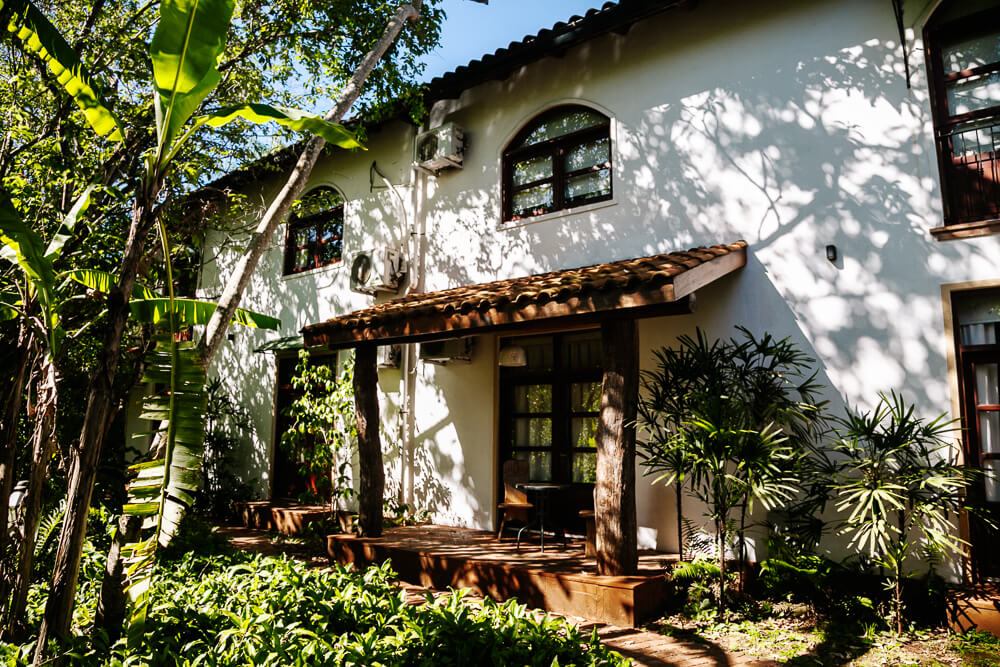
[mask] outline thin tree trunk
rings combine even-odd
[[[363,536],[376,537],[381,535],[383,519],[384,485],[385,479],[379,429],[378,384],[376,359],[377,347],[373,344],[363,344],[356,349],[353,385],[355,398],[360,472],[359,523]]]
[[[146,202],[154,201],[158,186],[154,185],[133,208],[133,218],[120,270],[118,287],[108,295],[108,324],[97,368],[91,378],[85,415],[79,443],[71,453],[71,464],[68,479],[67,507],[55,560],[52,583],[34,657],[35,666],[43,662],[49,638],[69,635],[80,561],[86,534],[86,525],[97,468],[114,396],[113,385],[120,355],[120,346],[129,312],[128,302],[135,283],[146,237],[155,221],[156,213]]]
[[[127,597],[124,590],[124,564],[125,560],[122,556],[122,547],[138,539],[142,523],[142,516],[123,515],[119,518],[118,527],[108,557],[95,616],[94,631],[101,630],[107,633],[108,645],[114,644],[121,635],[127,610]]]
[[[726,598],[727,594],[726,578],[727,574],[726,563],[726,540],[725,517],[721,521],[716,519],[716,527],[718,543],[719,583],[719,596],[718,607],[720,615],[723,621],[727,621],[727,602]]]
[[[601,409],[596,433],[597,467],[595,494],[596,556],[598,575],[631,575],[637,571],[637,522],[635,500],[635,424],[638,402],[638,335],[635,320],[613,320],[601,324],[603,370]]]
[[[3,412],[0,421],[0,603],[7,601],[14,578],[14,556],[9,533],[7,503],[12,491],[14,482],[17,440],[17,427],[23,399],[25,377],[29,363],[34,337],[31,327],[22,321],[19,328],[17,342],[10,374],[11,382],[3,391]]]
[[[285,218],[291,206],[301,194],[326,143],[321,137],[315,136],[309,139],[288,179],[259,222],[243,255],[232,272],[206,330],[202,351],[202,359],[206,367],[210,366],[227,332],[228,327],[240,303],[243,294],[264,251],[268,248],[274,231]],[[382,36],[358,66],[333,109],[326,114],[325,119],[331,122],[339,122],[361,94],[366,80],[377,63],[392,44],[406,23],[418,19],[422,0],[401,5],[386,26]]]
[[[20,639],[24,628],[26,602],[32,578],[36,534],[42,505],[43,493],[51,459],[56,449],[56,426],[58,391],[56,366],[54,360],[46,353],[40,383],[32,442],[32,464],[24,514],[24,525],[16,580],[9,613],[8,630],[12,638]]]
[[[745,536],[747,504],[745,501],[740,508],[739,548],[739,565],[740,569],[739,578],[739,595],[745,594],[746,578],[746,570],[747,566],[746,559],[746,540]]]
[[[243,256],[230,277],[206,330],[202,351],[202,360],[207,368],[211,365],[253,273],[277,226],[285,218],[291,205],[300,195],[326,142],[321,137],[312,137],[307,143],[285,185],[258,224]],[[360,63],[336,105],[324,118],[332,122],[339,122],[359,97],[367,77],[401,31],[406,22],[418,19],[422,0],[401,6],[387,25],[382,37]],[[111,636],[121,632],[117,619],[124,619],[124,607],[119,614],[118,607],[124,605],[121,574],[123,565],[119,546],[110,552],[98,607],[104,609],[103,626]]]
[[[683,490],[679,477],[675,484],[676,501],[677,511],[677,531],[678,543],[679,561],[683,562],[685,554],[684,547],[683,524],[683,511],[682,507]]]

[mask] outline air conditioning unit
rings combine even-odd
[[[419,347],[419,358],[428,363],[443,365],[456,362],[467,363],[471,362],[474,340],[473,336],[456,339],[421,343]]]
[[[352,261],[350,273],[350,290],[360,293],[371,295],[382,293],[397,294],[408,271],[408,264],[402,251],[391,249],[386,249],[382,251],[367,250],[357,253]]]
[[[398,344],[381,346],[377,348],[377,367],[381,369],[399,369],[402,355],[402,346]]]
[[[432,130],[417,135],[414,145],[414,164],[420,168],[436,175],[440,171],[447,168],[461,168],[465,149],[464,132],[461,128],[453,123],[447,123]]]

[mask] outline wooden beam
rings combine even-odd
[[[353,382],[357,423],[359,458],[359,521],[361,532],[364,536],[376,537],[382,534],[384,488],[385,480],[380,438],[376,356],[377,348],[375,344],[365,344],[357,347],[355,355],[355,364]]]
[[[747,249],[744,247],[737,250],[703,263],[680,274],[673,278],[674,296],[677,300],[690,294],[724,276],[745,266],[747,261]]]
[[[306,327],[303,331],[306,347],[349,348],[368,341],[383,345],[413,342],[424,342],[515,330],[522,331],[588,324],[598,324],[606,319],[627,317],[636,319],[654,317],[690,314],[694,309],[693,295],[677,300],[652,300],[643,304],[634,296],[618,300],[619,307],[593,309],[593,301],[575,298],[566,303],[551,303],[544,306],[531,306],[516,312],[499,309],[490,309],[484,312],[475,311],[465,314],[422,313],[384,323],[349,329],[327,330],[322,323]]]
[[[634,574],[637,570],[637,524],[635,500],[635,422],[637,410],[639,374],[638,351],[638,330],[635,320],[615,320],[602,323],[603,378],[601,410],[596,433],[597,461],[595,495],[597,574],[621,576]]]

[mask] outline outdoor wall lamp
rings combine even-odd
[[[835,262],[838,257],[838,253],[836,245],[831,244],[826,246],[825,250],[826,252],[826,258],[831,262]]]
[[[500,349],[498,361],[500,367],[523,367],[527,365],[527,356],[524,348],[517,345],[508,345]]]

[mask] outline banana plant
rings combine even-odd
[[[60,311],[65,302],[60,289],[60,279],[54,267],[77,221],[89,204],[92,187],[86,189],[64,218],[49,243],[45,244],[41,236],[27,225],[7,194],[0,189],[0,257],[17,267],[12,292],[0,296],[0,319],[20,318],[25,325],[34,331],[34,339],[41,342],[42,355],[38,364],[35,410],[31,439],[31,460],[30,477],[23,520],[22,542],[20,546],[13,592],[9,607],[5,611],[6,621],[12,632],[17,632],[25,616],[25,608],[33,567],[35,535],[41,508],[42,491],[48,472],[49,463],[56,449],[55,427],[58,398],[57,359],[65,333],[61,323]]]
[[[148,568],[158,544],[165,544],[173,533],[175,521],[163,518],[172,510],[171,495],[185,479],[172,479],[185,465],[174,466],[173,459],[202,446],[198,431],[190,429],[190,419],[201,419],[197,400],[179,400],[182,392],[201,392],[190,365],[190,346],[175,341],[180,309],[184,318],[206,307],[180,303],[174,294],[167,229],[159,213],[163,202],[162,189],[175,157],[200,127],[219,127],[237,119],[253,122],[271,122],[323,137],[328,142],[344,148],[363,148],[354,136],[342,126],[306,112],[257,103],[235,105],[194,116],[223,79],[218,64],[224,50],[234,9],[234,0],[160,0],[158,23],[150,44],[156,144],[144,157],[145,170],[137,193],[130,239],[117,283],[127,302],[136,277],[136,261],[146,231],[157,225],[166,263],[167,287],[166,301],[147,300],[144,306],[165,324],[167,336],[159,339],[153,366],[162,374],[169,358],[168,392],[164,409],[146,411],[159,416],[165,424],[162,474],[142,473],[144,482],[131,487],[148,501],[130,505],[147,513],[156,502],[156,536],[152,543],[147,539],[130,548],[129,589],[134,605],[133,619],[140,626],[144,618]],[[76,102],[95,131],[113,141],[124,141],[123,125],[103,100],[98,85],[91,80],[73,49],[30,0],[0,0],[0,11],[9,12],[8,32],[28,51],[44,61],[64,91]],[[57,563],[57,571],[77,572],[87,514],[83,511],[95,479],[89,473],[70,489],[70,505],[62,532],[69,549],[59,551],[66,563]],[[68,630],[76,577],[70,576],[55,580],[39,638],[35,659],[40,661],[50,631],[62,635]],[[101,445],[87,423],[101,423],[110,405],[107,397],[88,404],[79,454],[94,462]],[[109,314],[113,325],[104,345],[118,349],[125,316],[120,310]],[[114,377],[113,365],[101,369],[107,377]],[[93,465],[81,465],[82,470],[92,470]]]

